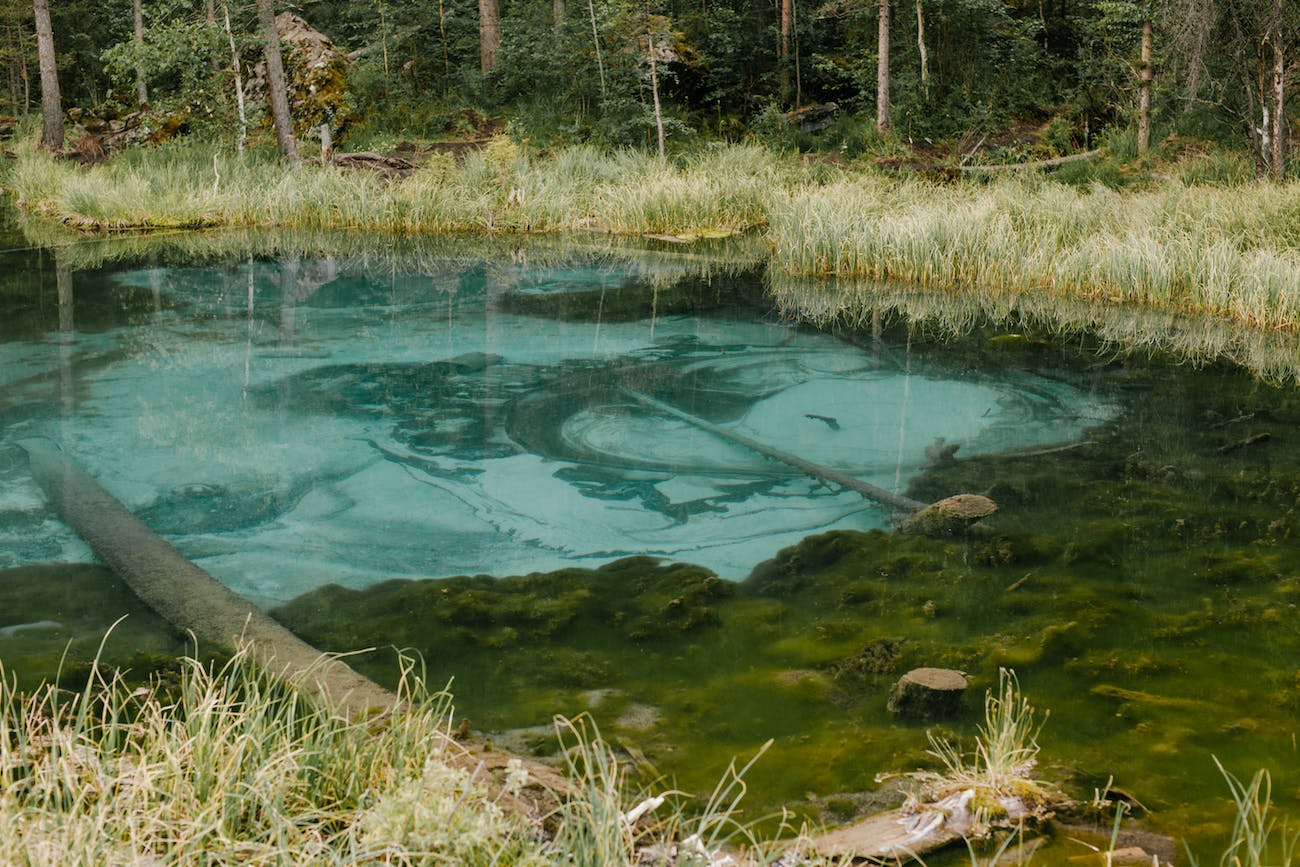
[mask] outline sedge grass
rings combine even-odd
[[[4,174],[22,207],[84,231],[208,226],[416,233],[515,233],[602,232],[695,239],[761,229],[769,250],[769,271],[779,277],[841,277],[893,280],[949,292],[1077,298],[1233,319],[1259,328],[1300,329],[1300,182],[1185,183],[1175,178],[1123,193],[1100,185],[1080,190],[1035,173],[985,182],[950,183],[804,164],[750,144],[705,148],[667,162],[642,153],[577,146],[542,155],[501,137],[458,160],[439,154],[403,181],[387,181],[369,172],[314,165],[289,170],[267,152],[235,154],[184,142],[126,153],[101,166],[82,168],[21,146]],[[1224,172],[1187,169],[1184,177],[1214,179]]]
[[[410,660],[402,661],[400,703],[388,717],[350,722],[312,705],[292,685],[276,681],[252,666],[246,647],[221,668],[183,659],[178,681],[132,689],[119,674],[95,666],[83,690],[70,693],[50,684],[31,694],[19,693],[0,671],[0,837],[6,841],[0,865],[186,865],[200,863],[363,865],[629,865],[641,862],[645,850],[681,853],[677,863],[718,864],[722,845],[739,841],[756,847],[745,863],[766,863],[747,827],[735,819],[743,784],[734,767],[703,811],[687,814],[677,793],[665,792],[636,804],[624,766],[590,721],[557,720],[571,775],[570,794],[545,835],[540,820],[512,807],[513,799],[530,781],[523,764],[513,759],[494,780],[450,735],[452,718],[448,693],[426,691]]]

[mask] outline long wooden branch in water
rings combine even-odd
[[[673,417],[770,458],[788,465],[811,476],[835,483],[855,491],[869,499],[909,513],[913,513],[925,508],[927,504],[889,491],[834,469],[774,448],[712,423],[634,389],[622,388],[625,394],[650,409]]]

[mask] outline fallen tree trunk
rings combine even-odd
[[[88,543],[94,552],[144,602],[180,632],[192,634],[197,641],[231,649],[246,645],[252,659],[272,676],[288,681],[328,708],[353,721],[400,712],[402,704],[397,695],[351,669],[347,664],[314,648],[252,604],[223,585],[147,527],[50,440],[32,438],[18,443],[27,452],[32,474],[62,518]],[[533,817],[549,815],[567,791],[567,781],[545,765],[524,758],[530,782],[517,798],[501,799],[521,813]],[[473,742],[457,741],[447,736],[446,760],[469,768],[502,771],[515,757]]]
[[[916,512],[926,507],[925,503],[894,493],[829,467],[824,466],[763,444],[730,430],[695,416],[634,389],[624,388],[623,393],[645,406],[658,412],[671,416],[795,468],[809,475],[826,480],[856,491],[866,498],[908,513]]]
[[[992,165],[963,165],[959,167],[959,171],[976,173],[1009,170],[1019,170],[1049,168],[1094,158],[1102,153],[1102,149],[1098,148],[1090,151],[1053,158],[1029,162]]]
[[[858,492],[864,497],[906,513],[908,517],[899,525],[900,532],[921,535],[953,535],[981,518],[998,510],[992,499],[978,495],[963,494],[950,497],[933,504],[927,504],[887,490],[842,472],[772,447],[686,412],[637,390],[623,387],[623,393],[650,409],[673,417],[810,475]]]

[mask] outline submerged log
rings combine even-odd
[[[336,713],[353,720],[392,715],[402,709],[400,697],[358,673],[336,657],[321,653],[188,559],[147,527],[50,440],[31,438],[18,443],[28,454],[32,475],[63,519],[88,543],[98,558],[118,575],[134,594],[182,633],[192,634],[197,641],[232,649],[246,646],[251,658],[271,676],[288,681]],[[547,766],[524,759],[530,782],[515,800],[502,799],[521,813],[534,816],[550,813],[567,790],[567,782]],[[448,738],[446,761],[498,772],[514,757],[478,744],[458,743]]]
[[[997,510],[996,504],[989,498],[978,495],[963,494],[950,497],[930,505],[876,486],[842,472],[777,449],[691,414],[634,389],[622,388],[623,393],[650,409],[678,419],[810,475],[855,491],[867,498],[910,515],[899,528],[900,532],[929,535],[951,535]]]

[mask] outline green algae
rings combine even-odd
[[[175,677],[180,656],[195,653],[195,648],[132,594],[124,583],[103,566],[83,564],[49,564],[0,570],[0,656],[6,677],[14,679],[19,689],[32,690],[44,682],[56,682],[70,689],[83,685],[96,657],[102,666],[121,672],[129,683],[141,683],[154,676]]]
[[[1053,714],[1043,737],[1044,759],[1062,781],[1114,777],[1154,809],[1152,827],[1190,831],[1192,845],[1207,845],[1220,786],[1211,758],[1275,770],[1281,808],[1295,807],[1300,791],[1284,769],[1293,764],[1294,713],[1300,702],[1300,555],[1289,543],[1300,502],[1300,396],[1222,366],[1196,372],[1157,357],[1107,357],[1034,345],[1009,353],[1011,342],[924,340],[913,334],[909,351],[940,364],[1049,371],[1117,402],[1119,415],[1096,425],[1083,446],[1034,454],[958,458],[933,465],[907,493],[923,501],[961,490],[989,491],[1002,508],[983,531],[954,541],[841,531],[811,537],[759,566],[745,582],[729,585],[694,567],[637,557],[601,568],[502,579],[472,578],[392,583],[363,592],[326,588],[281,608],[276,615],[314,644],[340,651],[390,644],[420,650],[433,679],[455,677],[459,708],[479,729],[505,731],[543,725],[553,713],[592,712],[612,735],[687,790],[703,790],[731,755],[750,751],[770,736],[777,742],[749,779],[757,804],[804,803],[809,816],[845,814],[878,772],[927,766],[925,730],[890,718],[884,707],[889,684],[910,667],[936,665],[970,672],[977,692],[996,682],[998,667],[1015,666],[1026,694]],[[1223,452],[1224,445],[1239,441],[1263,419],[1272,435],[1267,441]],[[953,733],[970,732],[979,712],[972,701]],[[382,678],[392,665],[376,660],[372,673]],[[839,797],[830,808],[807,793]]]

